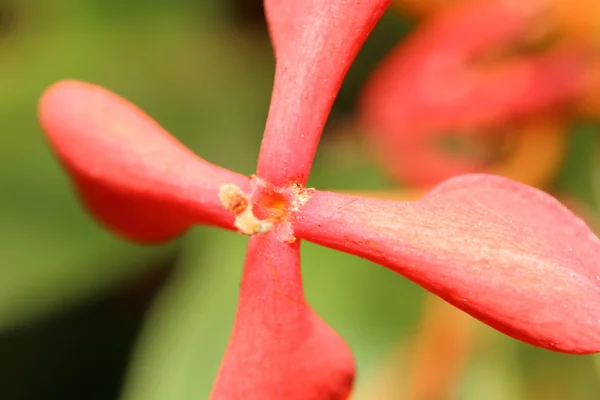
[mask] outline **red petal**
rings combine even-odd
[[[588,353],[600,351],[600,242],[585,224],[552,197],[540,191],[503,178],[489,175],[467,175],[451,179],[440,185],[418,201],[401,203],[379,200],[372,200],[317,191],[304,208],[295,228],[295,236],[369,259],[401,274],[493,327],[511,336],[537,346],[568,353]]]
[[[434,139],[452,132],[473,131],[492,133],[493,129],[521,117],[547,112],[574,100],[583,93],[586,87],[584,80],[592,52],[578,45],[565,48],[556,48],[541,55],[504,58],[494,62],[482,62],[481,58],[507,46],[515,46],[524,35],[525,31],[535,20],[530,14],[508,2],[463,2],[431,19],[392,52],[378,68],[361,94],[361,123],[371,134],[375,145],[392,174],[402,181],[417,184],[434,184],[457,174],[483,170],[484,165],[473,160],[461,159],[434,148]]]
[[[265,8],[276,56],[276,73],[270,110],[258,164],[258,175],[278,186],[291,183],[305,183],[307,178],[321,133],[344,76],[362,44],[391,0],[370,0],[358,1],[336,0],[265,0]]]
[[[299,241],[291,244],[280,242],[272,233],[251,237],[244,272],[237,315],[232,336],[211,396],[212,400],[222,399],[267,400],[293,399],[297,400],[346,399],[350,392],[354,375],[354,363],[351,353],[341,338],[326,325],[307,305],[303,296],[299,260]]]
[[[224,183],[232,183],[248,189],[247,178],[215,166],[197,157],[134,105],[101,87],[77,81],[63,81],[53,85],[44,93],[39,106],[40,122],[59,158],[71,175],[83,201],[101,221],[119,233],[135,240],[152,242],[164,240],[179,234],[193,222],[219,225],[232,229],[233,215],[221,205],[218,196],[220,186]]]

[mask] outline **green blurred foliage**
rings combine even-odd
[[[273,60],[266,32],[240,30],[229,17],[228,3],[220,1],[164,0],[155,2],[106,0],[0,1],[3,29],[0,34],[0,246],[0,330],[24,328],[41,319],[49,319],[137,281],[159,267],[151,262],[175,251],[175,244],[154,248],[129,245],[98,227],[78,204],[67,179],[44,140],[36,121],[36,102],[45,87],[62,78],[78,78],[103,85],[136,103],[199,155],[212,162],[248,174],[253,173],[271,92]],[[234,316],[246,238],[234,233],[199,227],[185,237],[181,260],[150,309],[131,366],[124,398],[134,400],[203,398],[208,394],[228,339]],[[302,248],[304,276],[308,299],[317,311],[348,341],[358,361],[359,387],[388,352],[413,333],[419,316],[423,291],[400,276],[360,259],[305,243]],[[536,399],[537,385],[550,385],[570,399],[596,399],[600,390],[590,357],[561,356],[518,343],[482,326],[481,331],[494,345],[474,357],[461,384],[461,399]],[[354,189],[391,187],[391,183],[366,154],[360,139],[343,129],[362,81],[388,48],[410,30],[410,26],[389,14],[371,36],[345,83],[313,168],[310,185],[321,188]],[[587,125],[572,136],[569,156],[556,187],[575,195],[594,205],[593,169],[597,148],[598,125]]]

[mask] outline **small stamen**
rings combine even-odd
[[[233,184],[224,184],[220,189],[219,194],[219,198],[223,206],[233,213],[236,217],[234,225],[241,233],[249,235],[271,231],[274,226],[273,222],[269,219],[265,220],[261,220],[256,217],[253,212],[251,199],[237,186]]]
[[[313,189],[303,188],[301,184],[297,183],[281,188],[276,188],[255,175],[251,175],[249,181],[251,190],[248,195],[239,187],[230,183],[221,186],[219,196],[222,205],[236,216],[234,225],[241,233],[250,235],[272,231],[277,239],[283,242],[291,243],[296,240],[293,229],[293,222],[297,214],[312,195]],[[258,218],[257,213],[262,219]]]

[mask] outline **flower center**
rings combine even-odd
[[[310,197],[311,189],[304,188],[299,184],[294,184],[281,188],[277,188],[253,174],[250,178],[251,193],[247,194],[240,188],[233,184],[225,184],[220,187],[219,198],[222,205],[234,214],[236,218],[234,224],[240,233],[251,235],[273,231],[281,241],[293,242],[295,239],[292,225],[297,213]]]

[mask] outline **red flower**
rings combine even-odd
[[[484,170],[484,163],[454,156],[435,147],[435,139],[453,132],[464,136],[489,134],[508,125],[514,130],[515,121],[522,122],[523,118],[555,116],[565,113],[560,110],[585,96],[597,65],[596,49],[589,42],[564,40],[542,52],[518,52],[531,33],[532,26],[546,28],[550,18],[541,12],[541,7],[500,0],[487,1],[469,1],[452,4],[425,21],[416,31],[394,48],[373,74],[361,96],[360,119],[387,169],[396,178],[409,184],[432,185],[455,175]]]
[[[346,399],[350,392],[354,373],[352,356],[342,340],[310,310],[303,296],[299,262],[300,238],[370,259],[401,274],[503,332],[531,344],[562,352],[583,353],[600,351],[600,268],[597,262],[600,242],[584,224],[548,194],[495,176],[473,175],[454,178],[437,187],[420,201],[403,203],[365,199],[304,188],[321,130],[344,75],[363,41],[388,4],[388,0],[355,1],[337,0],[265,0],[277,64],[273,98],[258,163],[257,177],[246,177],[218,167],[195,156],[135,106],[97,86],[74,81],[59,82],[46,91],[40,103],[40,122],[87,208],[109,228],[128,238],[142,242],[160,242],[180,234],[193,224],[208,224],[251,234],[241,288],[239,306],[233,333],[212,393],[212,399]]]

